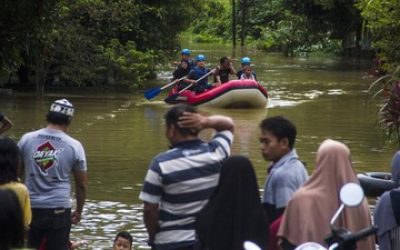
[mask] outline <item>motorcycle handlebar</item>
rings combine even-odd
[[[344,237],[342,241],[337,244],[337,248],[331,248],[334,249],[342,247],[350,246],[356,242],[366,237],[375,233],[378,229],[375,225],[373,226],[359,231],[353,234],[350,234]]]
[[[355,242],[363,238],[375,233],[378,229],[375,225],[374,226],[361,230],[356,233],[352,234],[346,241],[355,241]]]

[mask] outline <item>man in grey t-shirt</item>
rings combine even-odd
[[[76,224],[81,220],[81,215],[86,197],[87,183],[87,164],[84,150],[80,142],[66,134],[74,112],[74,108],[68,100],[64,99],[53,102],[47,115],[48,127],[24,134],[18,144],[21,150],[21,154],[24,162],[25,182],[30,194],[32,213],[32,221],[28,238],[28,243],[29,247],[36,249],[44,245],[45,249],[56,249],[63,250],[68,248],[71,223]],[[75,180],[76,204],[76,210],[71,213],[71,175],[73,175]]]
[[[275,116],[263,120],[260,125],[261,131],[260,141],[261,145],[261,153],[265,160],[273,162],[268,169],[268,176],[265,183],[263,202],[270,224],[282,215],[286,206],[296,190],[308,179],[308,174],[303,164],[299,159],[294,146],[297,131],[294,124],[282,116]]]

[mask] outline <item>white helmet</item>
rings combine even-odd
[[[53,102],[50,107],[50,111],[53,112],[61,113],[61,114],[72,117],[74,113],[74,108],[72,104],[66,99],[61,99]]]

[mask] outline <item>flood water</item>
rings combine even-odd
[[[163,114],[169,107],[162,102],[164,93],[151,101],[145,100],[141,92],[134,95],[105,93],[101,94],[60,94],[48,93],[43,99],[27,94],[16,93],[12,97],[0,98],[0,111],[5,113],[13,120],[15,127],[7,134],[18,140],[23,133],[45,126],[45,115],[51,102],[56,99],[67,97],[77,108],[69,133],[82,142],[85,148],[88,160],[89,190],[82,222],[73,228],[72,239],[87,241],[87,245],[81,249],[110,249],[113,237],[119,230],[127,230],[133,234],[135,248],[146,249],[147,235],[142,221],[141,204],[138,197],[148,165],[152,157],[167,148],[167,142],[164,136]],[[248,156],[255,166],[261,188],[265,179],[267,163],[260,156],[258,138],[259,134],[258,127],[259,121],[268,116],[283,115],[292,120],[298,127],[297,151],[311,173],[317,148],[324,139],[331,138],[345,142],[351,150],[355,168],[358,172],[369,171],[388,171],[391,158],[396,148],[384,142],[382,133],[376,128],[376,103],[369,102],[366,91],[372,78],[366,77],[364,73],[368,67],[367,63],[349,60],[300,58],[290,59],[275,55],[250,50],[245,52],[236,51],[237,58],[243,55],[251,56],[258,79],[268,89],[270,97],[268,108],[259,110],[236,110],[204,109],[200,110],[209,114],[221,114],[231,116],[236,123],[235,140],[233,146],[233,154],[240,154]],[[213,67],[221,56],[231,54],[230,48],[222,45],[191,45],[194,54],[203,53],[207,56],[209,67]],[[167,83],[170,72],[160,72],[160,79],[151,83],[154,85]],[[210,136],[210,132],[206,132],[201,135],[205,139]],[[237,60],[235,66],[240,67]]]

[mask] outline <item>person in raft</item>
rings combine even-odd
[[[216,86],[220,86],[220,85],[229,81],[229,75],[236,75],[236,71],[230,59],[226,57],[222,57],[220,60],[220,64],[216,69],[216,71],[214,77],[214,81]]]
[[[240,59],[241,63],[241,69],[236,73],[237,79],[241,79],[242,74],[244,73],[243,70],[245,66],[251,66],[251,59],[248,57],[244,57]],[[253,70],[253,73],[256,79],[256,74]]]
[[[178,67],[173,73],[173,81],[177,79],[179,79],[186,76],[190,73],[190,70],[189,61],[185,59],[183,59]],[[188,83],[183,80],[181,80],[175,85],[176,90],[178,91],[184,88],[190,84]]]
[[[190,71],[188,78],[185,81],[194,85],[189,89],[197,93],[201,93],[208,89],[212,88],[213,86],[209,84],[208,83],[208,77],[205,77],[199,81],[197,80],[199,79],[210,72],[210,69],[206,67],[206,57],[202,54],[200,54],[196,56],[196,67]]]
[[[174,64],[176,66],[179,68],[182,61],[183,60],[189,61],[188,62],[189,69],[193,69],[196,65],[193,59],[191,59],[190,54],[191,56],[191,51],[189,49],[185,48],[181,50],[181,61],[175,61]]]
[[[240,78],[242,80],[248,79],[251,80],[255,80],[256,82],[256,76],[253,72],[251,66],[248,65],[243,67],[243,72]]]

